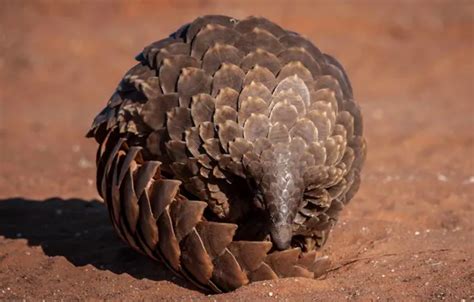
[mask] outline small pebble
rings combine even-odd
[[[463,182],[463,184],[473,184],[474,182],[474,176],[470,176],[468,179]]]
[[[438,173],[437,179],[442,182],[446,182],[448,179],[446,176],[440,173],[439,175]]]
[[[90,168],[94,166],[94,164],[90,161],[87,159],[83,157],[81,157],[78,163],[78,166],[81,168]]]
[[[268,294],[271,298],[273,296],[273,292],[269,292]]]

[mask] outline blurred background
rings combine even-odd
[[[168,297],[205,298],[202,294],[171,283],[153,282],[143,274],[133,274],[128,270],[146,261],[131,253],[123,259],[121,250],[103,250],[114,255],[107,260],[102,256],[84,258],[79,251],[44,248],[44,241],[62,246],[77,243],[79,239],[68,239],[84,229],[94,230],[78,204],[93,204],[101,233],[105,229],[113,237],[101,205],[95,205],[95,142],[84,137],[93,118],[103,107],[123,75],[134,64],[134,57],[145,46],[168,35],[184,24],[203,14],[222,14],[240,18],[250,15],[263,16],[312,40],[321,50],[334,56],[343,64],[352,82],[356,99],[362,106],[369,149],[360,192],[346,210],[325,251],[335,259],[335,269],[326,280],[295,284],[285,280],[276,297],[307,299],[332,291],[332,297],[370,299],[396,297],[403,299],[410,297],[457,300],[472,298],[474,275],[472,256],[474,179],[474,1],[311,1],[307,0],[175,1],[29,1],[0,0],[0,216],[9,214],[10,219],[0,223],[0,285],[0,298],[44,297],[49,298],[114,298],[113,293],[121,293],[117,298]],[[265,299],[269,287],[259,284],[218,299],[245,298],[248,294]],[[29,215],[46,215],[52,218],[36,221],[47,226],[42,230],[18,225],[28,223]],[[95,250],[103,237],[84,237],[79,241],[90,250]],[[35,253],[35,271],[23,257],[25,253]],[[37,274],[50,277],[30,283],[25,280]],[[88,290],[69,289],[79,279]],[[129,266],[118,268],[114,257],[121,261],[131,261]],[[95,271],[86,273],[80,267],[91,263]],[[58,217],[57,207],[63,207],[69,216]],[[350,265],[344,263],[351,259],[361,259]],[[114,288],[102,289],[107,284],[117,284]],[[61,276],[51,288],[55,275]],[[123,271],[135,276],[117,275]],[[43,268],[45,262],[52,263],[49,268]],[[22,273],[26,279],[17,280]],[[64,288],[61,294],[54,290]]]

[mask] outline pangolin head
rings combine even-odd
[[[300,206],[303,202],[303,194],[305,190],[305,182],[304,177],[307,169],[315,163],[309,149],[317,134],[317,130],[312,121],[304,116],[309,109],[309,90],[303,80],[296,75],[283,79],[276,87],[268,106],[267,115],[260,118],[266,122],[258,122],[259,115],[252,115],[249,119],[252,123],[245,125],[244,130],[249,138],[260,131],[269,131],[266,135],[269,138],[264,140],[258,139],[254,141],[254,150],[244,158],[245,166],[249,175],[257,186],[256,194],[260,199],[269,217],[269,224],[268,228],[271,238],[277,249],[286,249],[290,246],[293,233],[293,222]]]
[[[294,219],[303,196],[304,186],[304,182],[302,176],[302,168],[298,163],[299,155],[300,151],[292,148],[290,144],[278,144],[262,154],[263,166],[263,178],[259,186],[259,190],[262,194],[265,206],[268,212],[270,220],[269,230],[273,242],[278,249],[287,249],[290,245],[293,233],[292,227]]]

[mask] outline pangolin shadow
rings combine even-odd
[[[104,205],[96,200],[91,200],[51,198],[43,201],[39,200],[29,200],[21,198],[0,199],[0,236],[13,239],[26,238],[30,246],[41,246],[45,254],[49,256],[63,256],[75,266],[84,266],[90,264],[100,270],[108,270],[117,274],[126,273],[138,279],[166,280],[186,288],[196,290],[194,286],[185,280],[174,275],[164,264],[153,261],[127,247],[116,235],[109,220],[108,213]]]

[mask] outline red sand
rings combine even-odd
[[[25,299],[219,300],[336,301],[347,299],[362,300],[430,300],[469,301],[474,299],[473,237],[474,155],[474,5],[467,2],[420,2],[414,5],[365,2],[316,5],[311,1],[207,1],[172,1],[119,4],[112,1],[60,4],[35,1],[3,1],[0,10],[0,218],[0,300]],[[360,192],[345,211],[322,253],[331,255],[334,267],[322,280],[288,279],[255,283],[228,294],[207,296],[185,281],[175,277],[159,263],[153,263],[124,246],[114,234],[104,207],[99,201],[94,185],[96,143],[83,137],[92,119],[105,103],[123,74],[133,63],[133,58],[143,46],[171,32],[184,22],[207,13],[229,14],[239,18],[252,14],[261,15],[309,37],[323,50],[336,56],[347,68],[358,100],[362,104],[369,149]]]

